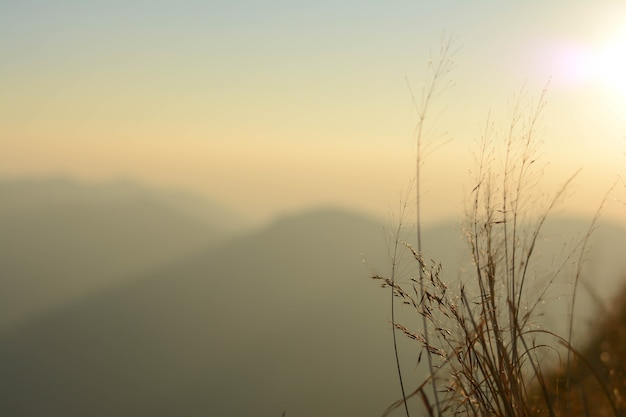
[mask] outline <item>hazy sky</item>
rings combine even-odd
[[[186,188],[201,192],[245,214],[258,217],[318,204],[334,204],[380,214],[395,203],[413,174],[415,112],[407,81],[419,96],[430,51],[437,52],[443,31],[457,35],[456,67],[450,76],[455,85],[437,97],[434,107],[438,119],[428,143],[435,151],[428,156],[424,169],[425,217],[431,220],[456,213],[462,208],[463,189],[471,188],[467,174],[472,165],[471,153],[489,112],[498,125],[506,126],[508,105],[524,85],[529,97],[537,97],[550,78],[548,104],[543,121],[547,186],[553,186],[579,168],[584,168],[574,187],[570,207],[571,211],[592,210],[618,175],[626,176],[626,10],[622,1],[346,1],[267,1],[61,1],[26,0],[0,3],[0,176],[18,177],[65,175],[88,181],[130,178],[149,184]],[[611,215],[626,218],[625,207],[616,202]],[[626,200],[621,184],[614,198]]]

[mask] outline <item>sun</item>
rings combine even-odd
[[[548,72],[552,75],[552,81],[558,87],[569,89],[594,89],[620,108],[626,110],[626,22],[617,29],[610,31],[597,40],[585,42],[580,40],[560,39],[549,42],[542,50],[548,54],[542,56],[549,66]]]
[[[618,33],[614,34],[609,41],[598,49],[595,55],[594,75],[596,80],[610,90],[614,94],[626,105],[626,30],[621,29]]]

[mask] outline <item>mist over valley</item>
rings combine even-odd
[[[134,184],[86,184],[69,180],[49,179],[0,182],[0,252],[3,263],[0,289],[0,412],[7,416],[39,415],[68,417],[125,415],[140,416],[277,416],[286,410],[288,416],[377,416],[398,397],[389,314],[389,293],[368,277],[375,273],[387,274],[390,266],[390,236],[394,225],[380,218],[329,207],[285,214],[262,226],[236,227],[226,211],[213,211],[209,203],[203,218],[201,205],[183,204],[168,193]],[[569,260],[565,247],[587,231],[589,220],[556,218],[546,226],[539,245],[531,291],[540,291],[544,271],[564,263],[564,275],[547,294],[541,325],[560,327],[565,322],[575,259]],[[622,250],[626,243],[626,231],[614,224],[602,223],[593,236],[584,276],[589,288],[605,301],[619,288],[626,271]],[[424,227],[424,258],[443,263],[442,277],[453,286],[471,266],[459,219]],[[412,387],[424,369],[414,366],[420,349],[414,342],[403,339],[400,346]],[[577,308],[577,331],[582,335],[599,306],[584,290]],[[416,263],[405,250],[400,263],[400,280],[407,285],[414,276]],[[417,325],[414,311],[402,308],[399,315],[408,327]],[[402,235],[411,243],[411,230]]]

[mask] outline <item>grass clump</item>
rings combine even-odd
[[[409,204],[404,202],[392,240],[392,267],[389,275],[374,274],[373,278],[382,282],[382,286],[390,289],[394,349],[402,397],[385,411],[384,416],[400,408],[408,417],[411,413],[408,401],[416,397],[422,405],[421,412],[430,416],[511,416],[624,415],[624,391],[626,370],[604,369],[597,367],[607,362],[592,363],[585,357],[603,358],[609,361],[624,355],[623,347],[608,336],[603,336],[613,348],[580,353],[572,345],[573,319],[565,336],[537,327],[536,320],[549,289],[568,264],[574,264],[573,291],[570,313],[573,317],[576,290],[590,237],[599,214],[594,217],[586,234],[569,248],[564,259],[551,270],[538,273],[537,245],[546,221],[564,197],[576,173],[566,180],[554,194],[544,194],[540,186],[543,170],[538,160],[542,143],[541,120],[546,103],[546,88],[535,101],[521,94],[512,107],[510,119],[504,133],[496,134],[494,124],[488,120],[476,153],[470,193],[465,200],[467,204],[464,229],[473,266],[456,280],[445,279],[442,265],[424,260],[421,233],[420,190],[424,125],[434,96],[449,84],[447,78],[452,68],[452,37],[443,41],[438,61],[431,65],[431,78],[419,104],[416,134],[417,149],[415,185],[416,232],[414,245],[402,241],[403,218]],[[427,375],[414,389],[407,391],[398,352],[396,333],[402,334],[416,342],[420,350],[418,363],[426,357]],[[396,321],[395,299],[408,306],[418,315],[420,324],[416,330]],[[399,276],[398,260],[402,251],[408,251],[418,270],[408,276]],[[607,414],[590,412],[590,398],[600,398]]]

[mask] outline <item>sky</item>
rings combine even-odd
[[[239,0],[227,1],[61,1],[27,0],[0,4],[0,178],[63,176],[94,182],[130,179],[153,186],[188,189],[206,196],[252,219],[266,219],[279,213],[330,204],[379,215],[395,209],[414,174],[416,150],[415,130],[422,88],[428,84],[428,61],[436,58],[443,40],[452,37],[454,68],[449,75],[450,85],[434,97],[423,143],[426,150],[422,172],[423,218],[434,221],[461,214],[471,182],[469,176],[478,141],[488,118],[504,133],[517,97],[536,102],[547,85],[547,104],[541,121],[544,186],[550,191],[581,168],[562,211],[575,214],[593,212],[613,182],[618,181],[606,215],[626,222],[626,155],[626,21],[626,5],[619,1],[463,1],[459,0],[325,1]]]

